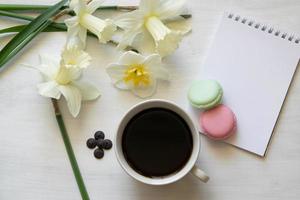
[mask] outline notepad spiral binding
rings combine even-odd
[[[275,29],[266,25],[253,21],[253,20],[242,17],[241,16],[230,13],[227,17],[241,23],[246,24],[262,31],[266,32],[270,34],[275,34],[273,35],[283,38],[281,39],[286,39],[291,42],[296,42],[294,43],[299,44],[300,42],[300,38],[298,37],[293,36],[295,35],[285,33],[285,32],[283,33],[279,30],[275,30]]]

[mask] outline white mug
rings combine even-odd
[[[191,119],[185,111],[181,109],[178,105],[169,101],[157,99],[152,100],[148,100],[140,103],[132,107],[125,115],[122,119],[118,127],[117,132],[115,138],[115,143],[114,147],[117,159],[124,170],[132,177],[141,182],[152,185],[163,185],[172,183],[180,179],[190,172],[204,182],[208,182],[209,178],[204,172],[195,165],[199,153],[200,147],[200,137],[196,127]],[[192,152],[189,159],[183,167],[178,171],[168,175],[160,177],[147,177],[140,174],[133,169],[128,163],[124,156],[122,148],[122,138],[123,132],[128,122],[137,114],[144,110],[148,109],[151,108],[163,108],[171,110],[175,112],[185,120],[189,127],[191,131],[193,142],[193,147]]]

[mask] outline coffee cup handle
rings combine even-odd
[[[192,169],[191,168],[191,173],[205,183],[209,180],[209,176],[203,171],[195,165],[194,165]]]

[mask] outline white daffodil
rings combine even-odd
[[[126,90],[130,90],[136,95],[140,97],[145,98],[153,95],[156,90],[157,79],[165,80],[169,80],[169,75],[167,70],[163,67],[161,61],[161,57],[157,54],[153,54],[146,57],[131,51],[124,53],[121,57],[118,63],[110,64],[106,70],[112,81],[117,88]]]
[[[184,34],[188,33],[191,29],[190,21],[181,17],[182,11],[186,0],[141,0],[139,6],[138,10],[122,15],[114,22],[125,31],[118,47],[121,49],[131,46],[143,53],[151,53],[155,52],[163,56],[169,55],[178,48],[178,46]]]
[[[72,63],[72,68],[69,63],[68,65],[64,65],[64,61],[58,62],[58,60],[45,55],[40,55],[40,65],[34,68],[38,69],[43,76],[44,82],[37,85],[39,94],[46,97],[58,99],[63,95],[67,102],[68,107],[71,114],[75,117],[78,115],[81,107],[81,101],[90,100],[94,100],[100,96],[100,92],[95,87],[88,83],[80,81],[80,77],[82,73],[82,68],[86,67],[87,63],[82,61],[78,60],[79,63]]]
[[[76,16],[70,18],[65,20],[65,22],[68,28],[68,42],[73,42],[78,40],[82,43],[79,46],[85,47],[87,32],[87,30],[91,32],[96,35],[101,43],[105,43],[110,40],[112,36],[116,29],[116,25],[109,19],[103,20],[92,15],[93,12],[98,8],[99,8],[103,1],[101,0],[94,0],[87,4],[85,0],[72,0],[70,3],[70,8],[74,10]]]
[[[74,68],[82,68],[80,69],[87,68],[90,64],[91,58],[88,53],[87,53],[76,46],[72,46],[70,47],[66,47],[64,51],[62,53],[62,58],[61,62],[63,62],[62,64],[67,68],[73,67]]]

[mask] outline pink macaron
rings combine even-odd
[[[228,107],[222,104],[214,108],[206,111],[201,114],[200,119],[201,126],[205,134],[209,137],[213,139],[220,140],[225,139],[229,137],[233,134],[235,133],[236,127],[236,119],[235,115],[232,110]]]

